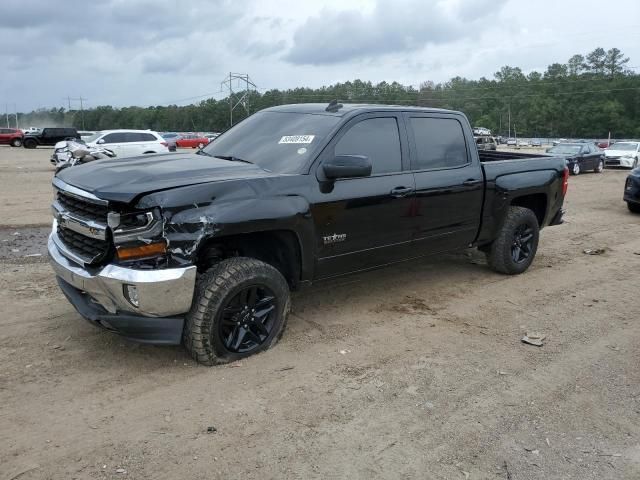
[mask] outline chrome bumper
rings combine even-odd
[[[48,238],[48,249],[51,265],[57,276],[77,289],[86,293],[109,313],[127,312],[148,317],[164,317],[183,314],[190,309],[194,291],[196,275],[196,267],[149,270],[138,270],[110,265],[90,271],[70,260],[61,253],[54,240],[56,234],[54,230]],[[123,290],[127,284],[137,287],[139,302],[138,308],[128,301]]]

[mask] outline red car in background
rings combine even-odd
[[[176,140],[176,146],[182,148],[202,148],[209,143],[209,139],[203,136],[194,134],[187,134],[181,135]]]
[[[14,147],[18,147],[22,146],[23,142],[24,133],[20,129],[8,128],[0,128],[0,144],[6,144],[10,145]]]

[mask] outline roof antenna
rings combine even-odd
[[[332,100],[326,108],[325,111],[334,113],[338,111],[338,110],[344,106],[340,102],[339,104],[337,99],[333,100]]]

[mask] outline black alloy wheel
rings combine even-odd
[[[218,319],[219,335],[223,342],[225,349],[233,353],[248,353],[260,347],[270,335],[276,321],[277,303],[276,297],[270,289],[263,285],[253,285],[243,288],[232,297],[223,307],[219,313],[220,318]]]
[[[533,246],[534,232],[532,227],[526,224],[522,224],[515,230],[511,250],[512,259],[516,263],[520,264],[526,262],[532,253]]]
[[[218,262],[198,276],[192,307],[186,316],[183,337],[184,344],[195,360],[204,365],[217,365],[238,360],[268,349],[280,339],[285,328],[290,307],[290,296],[289,285],[280,271],[273,266],[257,259],[245,257],[232,257]]]
[[[517,206],[511,206],[508,210],[503,224],[489,248],[485,249],[489,266],[497,272],[512,275],[522,273],[527,270],[535,258],[539,237],[539,227],[538,220],[534,212],[528,208]]]

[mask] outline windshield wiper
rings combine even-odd
[[[239,157],[223,155],[215,155],[212,157],[225,160],[253,164],[251,161],[239,158]]]
[[[194,152],[199,155],[203,155],[211,157],[213,157],[214,156],[202,150],[198,150],[197,152]]]

